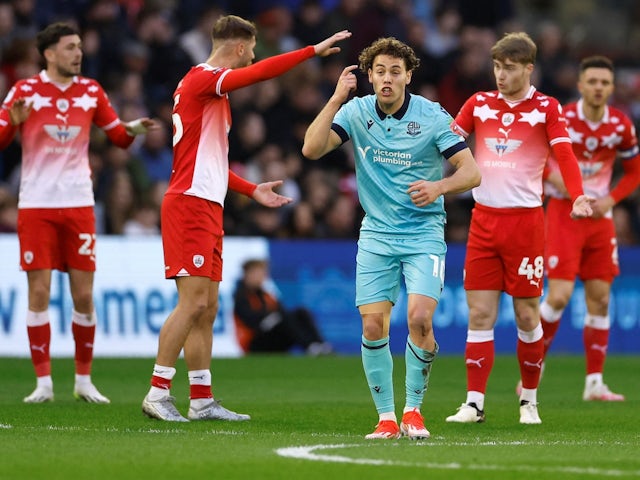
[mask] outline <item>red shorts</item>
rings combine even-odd
[[[18,220],[17,229],[20,246],[20,264],[22,269],[26,271],[48,269],[56,269],[64,272],[73,269],[92,272],[96,270],[95,247],[96,237],[95,216],[93,206],[85,207],[53,208],[26,208],[18,210]]]
[[[529,297],[537,297],[542,296],[544,267],[544,213],[542,208],[521,208],[497,209],[477,204],[473,209],[466,252],[464,286],[465,290],[492,290],[503,291],[514,297],[522,298]]]
[[[169,194],[164,197],[161,209],[161,228],[165,266],[165,278],[173,278],[181,276],[203,276],[219,283],[222,279],[223,208],[219,204],[193,196],[178,194]]]
[[[545,225],[547,240],[545,254],[548,278],[555,279],[575,280],[578,275],[582,281],[598,279],[611,283],[619,273],[618,255],[614,224],[612,218],[584,219],[574,220],[569,217],[573,205],[568,200],[550,199],[546,208]]]

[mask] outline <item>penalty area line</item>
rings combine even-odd
[[[328,453],[324,451],[364,447],[372,447],[371,443],[365,444],[324,444],[309,446],[294,446],[275,449],[276,454],[282,457],[313,461],[337,463],[345,463],[365,465],[418,467],[445,470],[474,471],[507,471],[559,473],[610,477],[633,476],[640,476],[640,471],[629,471],[614,469],[603,469],[591,467],[562,466],[552,467],[545,467],[537,465],[516,465],[510,466],[495,464],[463,464],[456,462],[447,463],[425,462],[421,461],[413,462],[376,458],[357,458],[335,453]]]

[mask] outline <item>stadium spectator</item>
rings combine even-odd
[[[289,352],[297,348],[312,356],[331,353],[332,349],[331,345],[324,341],[316,325],[312,313],[304,307],[286,308],[280,301],[276,293],[268,287],[269,274],[268,263],[260,259],[249,259],[242,264],[242,276],[238,281],[233,295],[234,301],[234,320],[238,342],[244,353],[264,353]]]
[[[308,128],[302,151],[309,159],[317,159],[351,139],[356,152],[356,167],[360,202],[366,214],[362,222],[358,244],[356,275],[356,304],[362,317],[362,357],[365,374],[379,417],[375,430],[366,439],[397,439],[402,433],[413,439],[430,437],[420,410],[427,387],[432,363],[439,351],[432,327],[432,318],[442,290],[446,247],[444,240],[444,194],[466,191],[480,182],[480,175],[470,151],[460,136],[450,131],[451,117],[438,104],[408,93],[406,89],[419,62],[411,48],[394,38],[381,38],[360,52],[359,66],[373,87],[374,94],[346,101],[351,92],[357,90],[356,65],[346,66],[338,80],[334,94]],[[396,419],[393,388],[393,361],[389,344],[389,330],[392,306],[396,303],[403,275],[408,294],[408,334],[405,353],[406,371],[406,398],[400,427]],[[455,167],[455,173],[447,178],[442,177],[443,156]]]
[[[520,424],[541,424],[537,406],[537,391],[543,354],[543,335],[539,312],[539,300],[543,289],[544,251],[544,222],[542,204],[542,172],[551,150],[556,157],[572,203],[565,221],[570,222],[570,217],[584,217],[591,214],[590,198],[583,194],[579,170],[558,101],[539,92],[530,84],[536,56],[536,45],[525,32],[505,34],[491,49],[497,90],[476,93],[467,100],[452,124],[452,129],[466,137],[476,132],[475,155],[482,174],[482,183],[472,191],[475,204],[472,214],[464,268],[464,285],[469,312],[465,357],[467,377],[467,398],[455,414],[446,418],[447,422],[483,422],[486,386],[495,356],[493,328],[497,320],[500,298],[503,291],[512,296],[517,329],[517,355],[523,387],[520,397]]]
[[[141,404],[144,415],[162,420],[178,422],[219,419],[234,421],[249,420],[249,415],[235,413],[223,407],[215,400],[212,392],[210,367],[213,335],[212,330],[218,307],[218,289],[222,274],[223,204],[228,188],[252,198],[262,205],[276,208],[292,201],[272,191],[280,182],[271,182],[255,185],[239,177],[229,169],[228,135],[231,118],[227,93],[244,86],[281,75],[306,60],[318,55],[324,56],[340,51],[335,44],[351,35],[349,31],[341,31],[317,44],[262,60],[253,64],[257,30],[253,23],[232,14],[218,18],[212,29],[213,48],[207,62],[194,67],[180,80],[174,94],[173,125],[174,169],[162,206],[161,217],[166,279],[175,279],[179,301],[161,328],[157,354],[149,391]],[[178,411],[170,394],[171,383],[176,371],[175,364],[183,348],[190,384],[190,405],[187,419]]]
[[[211,50],[212,42],[210,32],[210,27],[223,13],[222,8],[215,6],[204,6],[197,18],[194,27],[179,34],[179,45],[189,57],[192,64],[198,64],[206,61]]]
[[[337,31],[340,24],[357,31],[371,29],[353,20],[361,9],[383,8],[390,0],[314,0],[268,1],[262,2],[219,0],[214,5],[204,0],[163,1],[73,0],[42,2],[17,0],[0,2],[0,33],[0,42],[18,40],[14,47],[0,53],[0,98],[19,78],[25,78],[39,71],[39,56],[33,42],[35,30],[63,17],[81,28],[83,51],[82,72],[102,83],[123,120],[152,115],[170,122],[172,106],[170,92],[174,85],[170,82],[165,95],[158,97],[158,90],[152,81],[143,83],[141,93],[136,92],[134,77],[149,78],[150,61],[158,57],[142,38],[147,38],[147,22],[140,21],[156,11],[165,19],[152,24],[161,25],[168,20],[175,30],[173,38],[177,45],[174,53],[187,59],[185,69],[195,62],[178,42],[182,35],[197,29],[196,23],[204,18],[203,12],[216,9],[248,14],[251,19],[279,4],[287,6],[294,19],[310,16],[321,23],[310,23],[305,27],[294,21],[289,36],[305,45],[304,34],[317,35],[325,29]],[[629,116],[639,129],[638,49],[630,27],[636,17],[630,11],[600,2],[592,2],[581,10],[589,15],[569,17],[574,7],[552,10],[549,2],[516,2],[498,0],[490,3],[472,2],[445,6],[463,18],[454,32],[461,51],[467,51],[470,43],[480,52],[488,50],[503,31],[530,30],[535,33],[539,51],[533,82],[544,92],[563,100],[576,99],[577,55],[606,50],[616,61],[616,91],[610,102]],[[352,38],[339,54],[317,61],[307,62],[290,74],[272,81],[235,91],[230,96],[235,115],[251,110],[262,116],[266,126],[266,142],[279,144],[285,150],[299,150],[307,127],[322,105],[333,93],[335,82],[345,65],[357,62],[358,47]],[[425,53],[424,39],[435,23],[434,12],[443,2],[403,2],[395,2],[394,28],[400,25],[408,43],[420,58],[422,67],[413,76],[410,91],[439,102],[435,86],[453,67],[456,49],[439,61]],[[291,96],[300,83],[308,83],[320,91],[321,103],[317,111],[305,114],[292,108]],[[634,195],[616,210],[627,207],[631,236],[618,235],[621,246],[627,240],[637,244],[640,233],[639,198]],[[20,152],[15,140],[2,154],[0,173],[2,179],[13,184],[17,175]],[[338,171],[346,177],[353,175],[353,165],[341,150],[332,152],[334,159],[323,161],[323,168]],[[464,196],[450,199],[451,204],[461,204],[449,214],[449,221],[457,222],[461,235],[465,219],[456,219],[457,212],[467,215]],[[600,35],[608,22],[585,23],[587,18],[610,18],[613,12],[619,20],[619,27]],[[234,222],[224,226],[228,235],[240,234],[235,228],[248,205],[243,202],[233,214]],[[230,147],[233,152],[243,151],[242,139],[237,137],[240,115],[231,128]],[[561,32],[560,61],[554,68],[559,37],[551,27],[549,35],[542,35],[548,24],[554,24]],[[145,107],[132,116],[122,102],[130,103],[131,96]],[[294,178],[301,184],[310,163],[304,162],[300,175]],[[136,195],[144,195],[144,188],[135,183]],[[546,76],[547,71],[551,78],[540,81],[536,80],[535,75]],[[130,150],[135,153],[141,142],[136,141]],[[524,25],[510,28],[507,24],[519,22]],[[19,25],[15,25],[15,11],[20,16]],[[91,148],[100,151],[102,147],[93,145],[93,136]],[[407,15],[407,8],[413,8],[413,14]],[[488,32],[480,39],[477,32]],[[368,88],[368,82],[362,81],[360,85]]]
[[[582,400],[623,401],[624,395],[612,392],[603,381],[603,373],[607,350],[610,324],[609,307],[611,284],[620,271],[615,228],[612,218],[612,208],[633,193],[640,183],[640,159],[638,143],[633,124],[624,113],[606,104],[614,91],[614,68],[611,60],[602,56],[591,56],[581,60],[578,87],[581,96],[578,101],[565,106],[564,110],[574,151],[580,165],[585,193],[594,198],[592,218],[577,222],[568,222],[566,218],[571,208],[555,159],[550,158],[545,186],[545,194],[549,200],[546,209],[546,245],[545,258],[548,281],[547,292],[540,306],[540,313],[543,331],[545,358],[558,329],[561,317],[573,293],[576,277],[580,278],[584,286],[586,309],[583,331],[583,337],[586,360],[586,375]],[[622,162],[623,174],[612,189],[611,185],[614,167],[617,157]]]
[[[171,175],[173,159],[172,151],[169,145],[170,132],[163,120],[157,119],[158,128],[152,131],[147,134],[136,153],[144,168],[147,177],[151,183],[159,181],[168,181]]]
[[[37,378],[37,385],[34,391],[23,400],[27,403],[40,403],[54,400],[53,382],[51,377],[49,304],[52,269],[68,272],[73,308],[71,325],[76,347],[75,356],[76,375],[73,395],[88,402],[109,404],[109,399],[98,391],[91,379],[94,337],[97,319],[92,296],[95,262],[96,226],[94,212],[94,198],[89,166],[88,147],[92,123],[101,128],[115,145],[126,149],[136,136],[155,126],[151,119],[141,118],[126,124],[121,122],[99,83],[93,79],[80,76],[82,55],[80,35],[76,29],[65,24],[55,22],[37,34],[37,48],[46,61],[46,68],[36,75],[16,83],[5,99],[0,115],[0,149],[5,148],[19,131],[22,142],[21,188],[18,209],[18,234],[20,246],[21,268],[27,273],[28,289],[28,309],[26,321],[32,361]]]

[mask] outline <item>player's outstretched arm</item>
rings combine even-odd
[[[336,46],[335,47],[335,43],[348,38],[352,35],[350,31],[344,30],[334,34],[330,37],[315,45],[314,44],[314,48],[316,55],[323,57],[340,52],[341,51],[340,47]]]
[[[266,58],[245,67],[234,69],[227,73],[218,89],[223,93],[228,92],[262,81],[276,77],[285,73],[297,65],[317,55],[326,56],[339,52],[340,48],[333,45],[338,41],[342,40],[351,36],[351,33],[345,30],[337,33],[325,40],[314,46],[309,46],[289,52]]]
[[[283,206],[292,202],[294,199],[276,193],[273,189],[279,187],[283,183],[282,179],[277,181],[266,182],[258,184],[252,195],[253,199],[262,205],[274,208]]]

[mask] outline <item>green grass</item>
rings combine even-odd
[[[239,423],[211,422],[172,424],[147,419],[140,413],[140,403],[147,390],[153,359],[95,359],[93,379],[113,403],[105,406],[77,402],[72,398],[73,360],[54,358],[55,403],[28,406],[21,401],[35,386],[31,364],[27,359],[0,358],[0,480],[89,478],[94,479],[334,479],[529,479],[640,478],[640,356],[611,356],[607,362],[607,383],[627,395],[627,402],[605,404],[581,401],[584,368],[582,356],[550,357],[539,393],[542,426],[525,426],[518,424],[518,410],[514,387],[518,376],[515,356],[498,356],[489,384],[486,424],[458,425],[443,421],[465,398],[465,375],[462,357],[442,356],[437,359],[423,410],[432,439],[413,443],[406,439],[367,443],[362,436],[372,430],[377,419],[358,356],[314,357],[259,356],[240,359],[213,359],[214,394],[231,409],[252,414],[252,421]],[[184,364],[180,362],[173,390],[181,411],[186,414],[188,391]],[[399,414],[404,400],[403,357],[396,358],[396,400]],[[318,460],[280,456],[278,449],[308,446],[307,455],[317,455]]]

